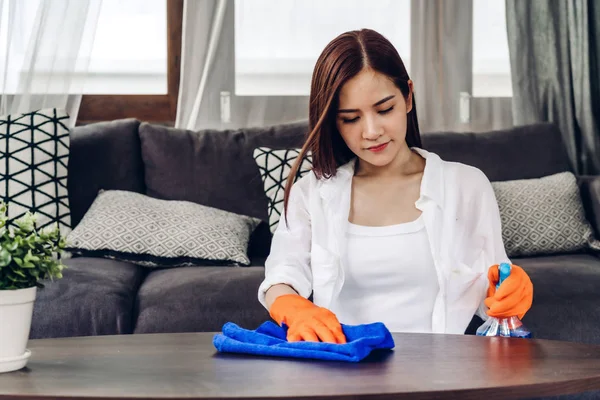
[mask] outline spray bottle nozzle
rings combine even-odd
[[[511,269],[511,265],[507,263],[501,263],[498,268],[499,272],[499,280],[496,286],[497,290],[501,284],[510,274]]]

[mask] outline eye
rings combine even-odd
[[[386,114],[393,110],[394,106],[391,106],[390,108],[383,110],[379,111],[379,114]]]
[[[356,122],[359,118],[360,117],[356,117],[351,119],[343,118],[342,119],[343,123],[348,123],[348,124]]]

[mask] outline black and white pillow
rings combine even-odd
[[[569,172],[564,172],[537,179],[518,180],[502,182],[492,182],[501,216],[503,241],[509,257],[540,255],[545,254],[577,252],[586,249],[600,250],[600,243],[595,239],[592,227],[586,218],[575,175]]]
[[[68,124],[69,116],[64,110],[54,109],[47,109],[16,115],[0,116],[0,199],[8,205],[9,224],[29,211],[38,214],[37,224],[39,228],[58,223],[61,232],[67,234],[71,227],[70,212],[67,187],[68,163],[70,145]]]
[[[260,171],[265,193],[268,198],[268,212],[270,229],[273,234],[276,229],[281,215],[283,211],[285,184],[292,167],[299,155],[300,149],[286,149],[276,150],[266,147],[259,147],[254,150],[253,156]],[[309,152],[304,159],[301,164],[295,179],[299,179],[308,173],[312,168],[312,157]]]
[[[247,252],[250,236],[261,220],[185,201],[171,201],[152,198],[142,194],[127,191],[107,190],[99,193],[92,205],[81,221],[67,237],[67,250],[77,255],[112,258],[150,267],[170,267],[192,265],[249,265],[250,261]]]

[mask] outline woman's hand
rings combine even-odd
[[[298,294],[285,294],[277,297],[274,301],[269,311],[272,318],[281,325],[285,323],[288,327],[287,338],[290,342],[305,340],[303,341],[338,343],[339,345],[347,342],[340,323],[335,315],[330,311],[316,305]]]
[[[496,291],[496,285],[499,280],[499,276],[498,265],[494,265],[488,269],[488,277],[489,285],[487,293],[487,297],[484,302],[489,309],[487,313],[490,317],[505,318],[517,316],[521,319],[531,307],[533,298],[533,285],[529,277],[523,269],[516,265],[511,265],[510,275],[505,279]]]

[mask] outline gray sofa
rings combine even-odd
[[[153,269],[107,259],[78,257],[67,260],[63,279],[49,283],[39,292],[34,311],[31,338],[165,332],[218,331],[227,320],[252,329],[270,317],[257,300],[257,289],[263,277],[263,266],[270,247],[270,232],[264,222],[254,231],[248,250],[253,264],[248,267],[207,266],[164,269]],[[128,119],[78,127],[72,130],[68,185],[73,226],[80,221],[100,189],[117,189],[133,191],[164,199],[187,200],[267,220],[267,203],[258,169],[252,158],[252,150],[258,146],[285,148],[301,145],[307,126],[304,122],[259,129],[189,132]],[[535,288],[534,305],[524,320],[536,337],[600,344],[600,259],[594,253],[582,252],[512,259],[529,273]],[[428,133],[423,135],[424,148],[435,152],[445,159],[463,162],[481,168],[492,181],[541,177],[570,169],[559,131],[553,124],[539,124],[510,130],[476,134],[458,133]],[[588,218],[597,233],[600,226],[600,177],[580,177],[582,194]],[[475,317],[466,333],[472,333],[482,321]]]

